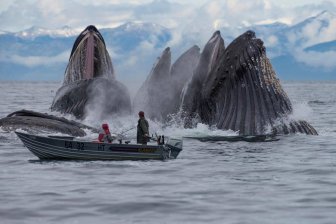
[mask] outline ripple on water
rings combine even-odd
[[[234,142],[204,142],[188,139],[184,139],[184,148],[177,160],[163,161],[40,161],[26,149],[13,133],[0,133],[0,223],[165,223],[273,223],[277,224],[292,223],[334,223],[336,218],[335,212],[336,208],[335,143],[335,112],[336,84],[316,84],[286,83],[289,97],[298,103],[307,102],[312,113],[308,121],[319,130],[319,136],[294,135],[281,137],[278,142],[258,143]],[[31,109],[42,112],[48,112],[54,93],[50,94],[50,89],[57,90],[59,83],[51,84],[13,83],[8,86],[0,82],[0,96],[6,95],[8,100],[4,104],[0,104],[0,114],[5,115],[19,109]],[[178,132],[189,134],[194,130],[182,130]],[[20,102],[24,105],[14,104],[10,102]]]

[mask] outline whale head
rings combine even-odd
[[[101,34],[95,26],[91,25],[84,29],[80,34],[75,41],[71,52],[68,65],[65,71],[63,84],[58,90],[52,104],[51,109],[63,113],[73,114],[78,118],[83,118],[92,113],[97,119],[116,114],[130,112],[131,105],[130,98],[127,88],[115,78],[112,62],[106,47],[105,42]]]
[[[101,34],[95,26],[91,25],[84,29],[77,38],[73,46],[70,56],[68,65],[65,72],[64,79],[64,84],[68,84],[76,81],[83,80],[92,79],[98,77],[115,78],[112,64],[111,59],[109,55],[103,38]]]

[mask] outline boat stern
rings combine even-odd
[[[168,158],[176,159],[179,154],[182,150],[183,146],[183,141],[180,139],[169,138],[169,139],[165,145],[165,146],[170,153],[169,154]]]

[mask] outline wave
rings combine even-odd
[[[336,102],[336,100],[329,100],[325,101],[317,100],[311,100],[313,101],[308,101],[308,104],[311,105],[322,105],[335,104]]]

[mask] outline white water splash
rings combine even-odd
[[[289,117],[289,119],[294,120],[305,120],[309,121],[309,120],[313,115],[313,111],[311,107],[309,106],[307,102],[293,102],[293,112]]]
[[[184,128],[181,120],[172,120],[168,125],[164,123],[159,122],[155,120],[147,119],[149,123],[149,128],[150,136],[155,138],[157,134],[158,135],[163,135],[174,138],[193,137],[218,136],[233,136],[238,135],[238,133],[230,130],[220,130],[215,127],[200,123],[197,123],[196,128]],[[135,139],[136,137],[138,119],[137,114],[133,116],[117,117],[111,117],[102,121],[92,120],[92,116],[89,121],[86,118],[85,123],[100,129],[103,123],[108,123],[111,133],[118,135],[122,135],[124,139]],[[96,138],[98,134],[90,132],[92,133],[87,135]]]

